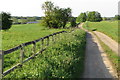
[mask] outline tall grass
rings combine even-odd
[[[77,30],[71,33],[65,33],[60,35],[61,38],[57,39],[57,42],[53,43],[52,45],[48,47],[46,51],[45,51],[41,54],[40,54],[33,59],[25,63],[22,68],[19,68],[15,70],[6,76],[4,77],[7,78],[24,78],[22,79],[29,78],[35,78],[39,79],[48,78],[78,78],[82,77],[82,75],[84,68],[84,61],[85,51],[86,37],[85,39],[86,33],[84,31],[80,30]],[[30,53],[29,50],[28,53]],[[11,56],[12,58],[12,55]]]

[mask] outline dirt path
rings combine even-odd
[[[117,48],[120,48],[120,46],[116,41],[112,39],[108,36],[101,32],[95,31],[93,32],[98,36],[100,40],[104,43],[113,51],[119,56],[120,56],[120,52],[119,54],[120,50],[119,52],[120,49]],[[83,28],[82,27],[83,23],[80,25],[79,26],[80,28],[84,30],[86,31],[88,31]]]
[[[89,32],[81,27],[82,25],[83,24],[79,25],[79,27],[87,32],[87,37],[86,35],[87,39],[86,37],[87,41],[86,46],[86,54],[85,63],[85,67],[84,76],[82,77],[87,78],[112,78],[116,77],[117,74],[114,72],[113,67],[112,67],[110,62],[108,58],[107,57],[106,52],[105,54],[102,48],[99,43],[97,38],[93,33]]]
[[[118,43],[115,41],[111,39],[111,38],[104,34],[100,32],[96,31],[93,32],[98,36],[100,40],[106,44],[108,46],[110,46],[108,47],[112,50],[118,55]],[[120,57],[120,54],[119,55]]]

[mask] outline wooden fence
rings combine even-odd
[[[0,79],[2,79],[2,77],[6,76],[8,74],[19,66],[21,67],[23,64],[24,63],[31,59],[32,59],[37,55],[40,53],[41,53],[45,50],[47,49],[44,47],[44,45],[49,46],[50,42],[49,44],[50,40],[50,37],[52,37],[52,41],[54,42],[55,40],[55,36],[59,34],[60,35],[62,33],[68,33],[65,31],[59,31],[61,32],[57,32],[49,35],[36,40],[25,43],[22,44],[18,46],[11,49],[5,51],[1,50],[0,51]],[[4,56],[8,54],[15,52],[13,51],[18,51],[16,50],[20,50],[20,60],[18,64],[9,69],[5,71],[3,71],[4,67],[3,68],[4,62]],[[28,46],[29,45],[33,45],[33,49],[32,49],[34,54],[33,54],[29,57],[24,60],[24,54],[25,54],[24,50],[26,46]],[[36,53],[36,43],[41,41],[42,44],[40,45],[42,45],[41,50]],[[47,44],[44,44],[44,40],[47,39]],[[73,31],[74,30],[70,31],[69,33]]]

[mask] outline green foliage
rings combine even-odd
[[[72,17],[70,23],[71,21],[71,27],[76,27],[76,18]]]
[[[102,18],[99,12],[91,11],[93,12],[88,12],[87,19],[87,21],[95,22],[99,22],[102,21]]]
[[[107,17],[103,17],[102,20],[105,21],[109,19]]]
[[[120,15],[115,15],[114,19],[116,20],[120,20]]]
[[[69,8],[60,8],[57,6],[53,6],[55,5],[51,2],[49,1],[46,1],[42,6],[43,11],[44,9],[45,17],[41,18],[43,19],[43,24],[48,27],[51,28],[59,28],[63,27],[64,28],[67,22],[68,21],[69,21],[70,16],[71,18],[71,9]]]
[[[28,17],[27,20],[29,22],[36,21],[36,17]]]
[[[21,17],[23,16],[20,17],[16,16],[12,16],[13,24],[26,24],[28,22],[32,22],[37,21],[41,19],[41,17],[34,16],[32,17]]]
[[[2,17],[2,30],[6,30],[10,29],[12,24],[11,15],[10,13],[3,12],[1,13],[0,14]]]
[[[16,18],[12,18],[13,22],[13,24],[18,24],[18,19]]]
[[[69,22],[68,21],[65,27],[66,28],[70,28],[71,27],[71,23]]]
[[[86,13],[81,13],[77,18],[77,22],[85,22],[87,18],[87,17]]]
[[[24,19],[21,19],[18,21],[22,24],[26,24],[28,21],[29,20],[22,18]]]
[[[85,49],[85,45],[86,41],[85,39],[86,33],[84,31],[80,30],[77,30],[71,33],[67,33],[61,34],[59,38],[57,36],[56,40],[57,39],[55,43],[51,42],[52,45],[47,48],[42,54],[40,54],[33,59],[25,63],[22,67],[22,68],[15,69],[15,70],[6,76],[4,77],[7,78],[20,78],[24,79],[29,78],[43,79],[52,78],[78,78],[82,77],[83,72],[84,68],[84,63]],[[30,54],[30,47],[29,50],[27,53],[24,54]],[[7,57],[13,56],[15,55],[10,55]],[[37,47],[39,50],[38,46],[39,46],[37,43]],[[16,59],[12,58],[13,61]],[[5,64],[10,64],[6,62]],[[10,60],[7,58],[6,58],[6,59]],[[18,53],[17,55],[19,55]]]
[[[82,13],[77,17],[77,22],[82,22],[89,21],[94,22],[98,22],[102,21],[102,18],[100,13],[95,11],[90,12]]]

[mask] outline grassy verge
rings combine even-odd
[[[120,75],[120,64],[119,66],[120,62],[120,57],[118,57],[118,54],[117,56],[115,52],[114,52],[106,45],[100,40],[99,40],[101,45],[104,50],[105,54],[106,52],[109,59],[112,63],[114,68],[118,73],[119,77]]]
[[[92,31],[96,31],[94,30],[99,31],[107,35],[113,39],[118,42],[118,21],[110,21],[112,22],[108,21],[103,21],[99,22],[86,22],[83,26],[83,27]],[[119,43],[120,43],[120,42],[119,41]]]
[[[81,77],[84,69],[84,61],[85,51],[86,37],[85,39],[86,33],[84,31],[80,30],[77,30],[73,32],[68,34],[69,33],[61,34],[61,36],[62,38],[57,40],[57,42],[52,45],[48,47],[46,51],[39,55],[35,58],[27,62],[23,65],[23,68],[19,68],[15,70],[6,76],[4,77],[7,78],[36,78],[40,79],[45,78],[77,78]]]

